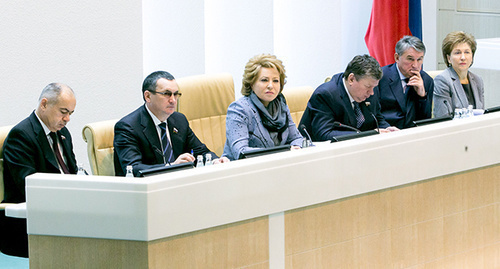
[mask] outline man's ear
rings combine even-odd
[[[47,108],[48,103],[48,99],[46,98],[42,98],[42,100],[40,102],[40,108],[44,110]]]
[[[144,98],[146,102],[150,102],[151,94],[152,93],[146,90],[144,93]]]
[[[352,73],[351,73],[348,75],[347,82],[350,83],[354,82],[355,78],[355,75]]]

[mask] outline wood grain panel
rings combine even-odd
[[[187,234],[164,239],[156,240],[149,243],[149,255],[151,268],[239,268],[268,262],[269,258],[268,251],[269,247],[268,220],[267,216],[249,221],[245,221]]]
[[[498,249],[500,242],[500,177],[500,166],[493,166],[415,183],[399,187],[290,211],[285,214],[286,268],[442,268],[451,268],[461,262],[480,267],[462,267],[466,268],[500,268],[498,267],[486,267],[500,260]]]
[[[29,235],[30,255],[30,268],[148,268],[147,242],[120,240],[77,238],[51,236]],[[126,256],[126,260],[121,258]]]
[[[269,247],[268,218],[263,217],[195,232],[149,242],[118,240],[46,236],[30,235],[30,268],[246,268],[257,269],[269,267],[269,256],[268,251]]]

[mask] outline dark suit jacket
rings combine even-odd
[[[301,119],[300,125],[304,124],[314,141],[325,141],[330,140],[334,137],[349,134],[354,132],[347,129],[335,127],[334,122],[336,121],[342,124],[354,127],[356,126],[356,119],[352,105],[344,87],[342,80],[343,73],[339,73],[332,77],[330,81],[319,86],[312,95],[308,103],[305,111]],[[380,106],[378,102],[378,98],[375,94],[359,104],[366,122],[359,128],[362,131],[373,130],[377,128],[377,124],[375,121],[374,116],[376,117],[380,128],[386,128],[390,126],[384,119],[380,112]]]
[[[14,203],[25,202],[25,177],[36,172],[51,173],[61,173],[55,156],[42,127],[34,112],[30,116],[12,128],[4,143],[3,157],[4,159],[4,175],[5,193],[4,202],[12,202]],[[64,156],[69,170],[76,175],[77,167],[75,156],[73,150],[72,139],[70,134],[66,127],[57,132]]]
[[[382,67],[383,76],[378,85],[375,89],[378,93],[382,113],[387,122],[392,126],[395,126],[401,129],[405,128],[414,127],[413,121],[431,118],[432,114],[432,103],[434,84],[433,80],[427,73],[422,70],[420,74],[423,80],[425,90],[427,94],[425,97],[421,97],[412,89],[408,91],[406,95],[404,94],[396,63]]]
[[[139,171],[145,169],[164,166],[164,162],[161,148],[161,144],[156,127],[152,119],[144,105],[143,105],[116,123],[114,131],[114,153],[115,175],[122,176],[125,174],[127,165],[133,165],[134,175],[137,176]],[[190,153],[193,149],[194,156],[203,155],[207,153],[211,153],[213,159],[218,157],[212,152],[199,140],[191,129],[185,116],[175,111],[167,120],[174,157],[175,158],[184,153]]]
[[[55,156],[45,134],[43,129],[34,112],[30,116],[12,128],[7,137],[4,143],[3,155],[4,161],[4,175],[5,193],[4,202],[8,202],[17,203],[26,201],[25,192],[25,177],[36,172],[53,173],[61,173]],[[28,257],[28,241],[26,231],[26,220],[7,217],[2,216],[0,220],[2,233],[1,237],[2,241],[1,251],[6,254],[25,257]],[[64,156],[69,170],[76,175],[77,170],[77,166],[73,150],[72,139],[70,134],[66,127],[57,132],[61,146],[61,152]]]

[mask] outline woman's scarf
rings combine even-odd
[[[288,120],[288,116],[286,102],[284,96],[280,93],[274,100],[270,102],[267,108],[266,108],[254,92],[251,92],[250,99],[257,108],[263,124],[270,132],[274,132],[281,133],[287,128]]]

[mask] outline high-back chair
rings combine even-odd
[[[430,71],[426,71],[427,74],[433,79],[438,75],[442,73],[445,70],[432,70]],[[433,99],[432,106],[432,111],[434,111],[434,101]],[[434,118],[434,115],[433,116]]]
[[[430,71],[426,71],[427,74],[434,79],[435,77],[444,71],[445,70],[432,70]]]
[[[3,201],[4,197],[4,190],[3,165],[3,145],[6,138],[11,129],[12,129],[13,125],[9,125],[11,126],[4,126],[0,127],[0,202]],[[5,203],[1,203],[0,206],[0,210],[4,210],[6,206],[10,204]]]
[[[226,130],[225,120],[228,106],[235,100],[234,85],[232,75],[227,73],[219,74],[199,75],[180,78],[176,80],[182,93],[182,97],[178,101],[178,111],[186,116],[189,122],[191,128],[196,135],[211,151],[215,152],[218,156],[222,155],[226,138],[225,134]]]
[[[301,87],[285,88],[282,93],[285,97],[288,106],[293,120],[297,127],[306,108],[309,100],[311,96],[314,91],[314,88],[310,86],[303,86]]]
[[[88,156],[93,176],[94,175],[115,176],[114,165],[114,149],[113,145],[114,133],[114,126],[118,120],[116,119],[111,120],[96,122],[85,125],[82,131],[83,140],[87,143],[87,148]]]

